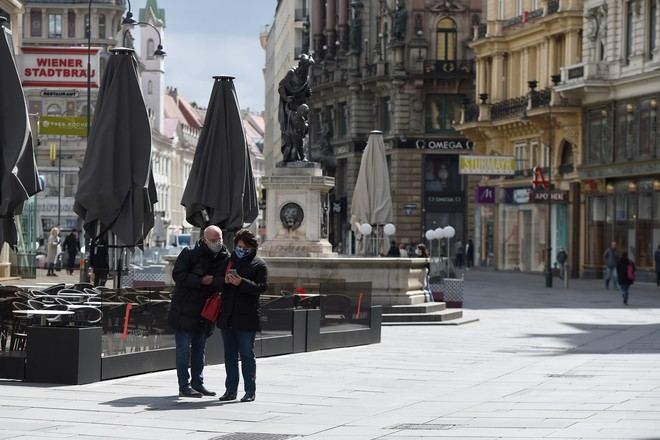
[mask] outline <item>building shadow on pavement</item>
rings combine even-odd
[[[464,309],[478,310],[499,309],[578,308],[599,309],[660,309],[660,289],[654,283],[636,283],[631,286],[629,305],[623,305],[621,293],[614,288],[606,289],[603,280],[595,279],[570,279],[568,288],[565,288],[562,279],[555,278],[551,288],[545,286],[544,274],[535,274],[515,272],[473,270],[464,273]]]
[[[546,334],[538,333],[530,333],[519,338],[527,340],[531,338],[544,338],[548,340],[562,340],[561,348],[556,345],[535,345],[529,349],[531,353],[541,355],[590,354],[629,354],[633,355],[640,354],[655,354],[660,353],[660,324],[620,324],[600,324],[564,323],[568,326],[575,328],[578,332],[561,334],[553,333]],[[534,348],[543,348],[544,346],[549,349],[544,352],[535,351]]]

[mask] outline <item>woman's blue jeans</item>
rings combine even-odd
[[[203,330],[193,332],[177,331],[175,335],[176,353],[176,365],[179,388],[180,392],[190,386],[194,388],[200,388],[203,384],[203,378],[202,374],[204,365],[204,360],[206,337],[206,332]],[[190,364],[190,376],[187,370]]]
[[[226,374],[225,389],[231,393],[236,393],[238,388],[239,380],[238,362],[240,353],[241,368],[244,384],[244,391],[248,394],[254,394],[256,390],[256,363],[254,351],[254,344],[256,332],[246,331],[240,331],[232,329],[221,329],[224,346],[224,358]]]

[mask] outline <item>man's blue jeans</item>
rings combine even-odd
[[[239,380],[238,362],[240,353],[241,364],[241,368],[244,384],[244,391],[248,394],[254,394],[256,390],[256,364],[254,352],[254,344],[256,332],[244,331],[240,331],[232,329],[222,329],[222,335],[224,346],[224,358],[226,374],[225,389],[231,393],[236,393],[238,388]]]
[[[203,330],[193,332],[177,331],[175,335],[176,351],[176,363],[178,382],[180,391],[192,386],[194,388],[200,388],[203,384],[203,378],[202,374],[204,365],[204,358],[206,338],[206,332]],[[187,370],[190,364],[190,376]]]

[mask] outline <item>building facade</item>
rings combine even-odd
[[[555,265],[557,251],[563,248],[568,252],[570,268],[579,269],[581,234],[580,221],[582,201],[578,170],[582,163],[581,105],[578,99],[560,94],[562,68],[582,60],[582,2],[575,0],[524,0],[518,1],[488,0],[485,20],[475,27],[474,39],[470,44],[476,55],[476,95],[473,102],[465,102],[459,128],[474,144],[474,151],[480,155],[509,157],[513,162],[513,168],[508,175],[487,175],[498,171],[488,170],[477,178],[475,193],[470,198],[474,218],[475,260],[482,265],[492,265],[498,269],[542,272]]]
[[[471,154],[472,143],[453,127],[459,121],[462,102],[473,95],[475,74],[472,49],[465,43],[471,38],[473,25],[481,21],[481,1],[400,0],[396,1],[376,0],[313,0],[310,4],[310,50],[316,61],[311,74],[312,84],[310,136],[312,159],[323,163],[326,172],[336,178],[336,188],[331,192],[330,232],[329,237],[332,244],[349,253],[355,250],[355,236],[350,224],[350,204],[363,150],[370,130],[383,130],[390,177],[396,234],[392,239],[404,243],[418,243],[424,240],[424,230],[453,225],[458,239],[465,241],[469,238],[467,208],[468,180],[458,173],[459,154]]]
[[[583,108],[583,141],[582,164],[578,171],[584,204],[581,249],[582,271],[585,276],[597,276],[603,264],[603,250],[615,240],[619,251],[627,251],[642,273],[648,271],[649,278],[654,271],[654,251],[660,243],[660,141],[658,119],[658,103],[660,99],[660,36],[658,2],[653,0],[599,1],[589,0],[584,2],[583,27],[583,51],[581,59],[562,68],[562,82],[556,89],[565,96],[581,101]]]

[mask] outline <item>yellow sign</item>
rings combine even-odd
[[[59,135],[82,136],[87,136],[87,121],[86,117],[62,116],[39,116],[39,132],[43,135]]]
[[[482,175],[515,175],[515,158],[512,156],[487,156],[461,155],[459,158],[459,174]]]

